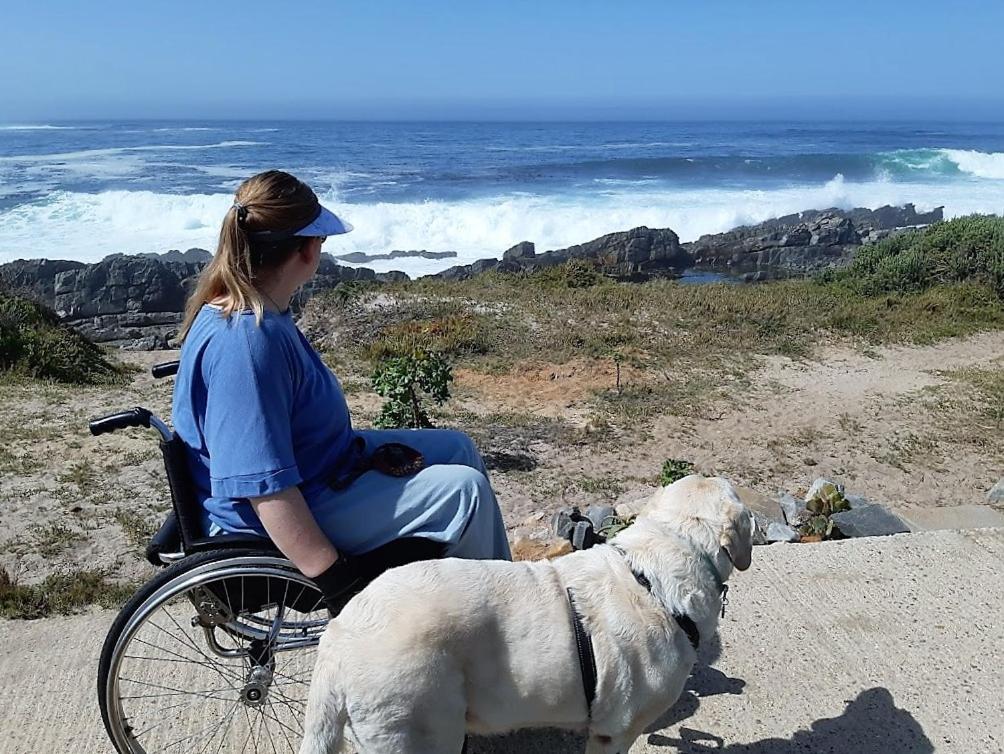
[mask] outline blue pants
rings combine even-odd
[[[447,544],[445,556],[474,559],[511,559],[504,523],[482,459],[471,439],[459,431],[435,429],[422,430],[359,430],[369,452],[383,443],[398,442],[418,450],[424,456],[425,468],[410,477],[393,477],[374,470],[365,473],[344,490],[326,490],[320,498],[311,501],[311,509],[319,525],[338,549],[351,553],[365,552],[400,537],[419,536]]]

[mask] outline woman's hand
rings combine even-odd
[[[249,499],[251,504],[273,542],[284,555],[307,577],[313,579],[331,568],[339,558],[339,553],[318,525],[299,488],[294,486],[273,494]]]

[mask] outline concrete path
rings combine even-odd
[[[755,550],[752,570],[733,577],[730,608],[721,628],[721,655],[713,667],[699,667],[682,699],[630,753],[723,751],[727,754],[790,754],[803,753],[894,754],[940,752],[999,754],[1004,748],[1004,528],[960,532],[946,531],[812,545],[779,545]],[[0,754],[109,753],[93,692],[97,655],[112,615],[102,613],[32,622],[0,622]],[[579,754],[582,740],[562,734],[526,733],[500,740],[475,742],[470,754]]]

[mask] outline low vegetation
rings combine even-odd
[[[865,295],[923,291],[935,286],[963,282],[977,283],[989,286],[1000,299],[1004,299],[1004,217],[973,215],[937,224],[926,229],[901,234],[861,249],[850,266],[825,274],[824,280],[842,283]]]
[[[5,570],[0,567],[0,618],[36,619],[55,614],[72,614],[93,603],[108,608],[118,608],[136,589],[136,584],[122,584],[112,581],[106,572],[98,570],[85,570],[52,574],[39,584],[22,585]]]
[[[340,371],[374,364],[417,348],[439,355],[453,365],[488,373],[512,374],[533,364],[558,364],[585,359],[617,366],[608,388],[596,391],[597,413],[614,424],[633,424],[660,413],[708,417],[713,402],[745,384],[761,356],[810,357],[822,343],[845,339],[866,348],[889,343],[926,343],[1004,326],[1001,295],[1004,219],[971,216],[908,233],[862,249],[852,267],[808,280],[792,280],[756,285],[686,285],[669,279],[627,284],[606,278],[580,260],[530,274],[488,273],[467,281],[422,280],[377,287],[354,286],[350,291],[318,296],[308,306],[309,320],[317,323],[316,339],[341,355]]]
[[[54,312],[26,298],[0,293],[0,375],[34,378],[77,384],[107,384],[122,381],[122,370],[110,361],[100,348],[78,333],[60,324]]]
[[[430,400],[439,407],[450,398],[449,384],[453,379],[452,370],[443,357],[437,354],[417,350],[404,355],[387,357],[380,361],[372,378],[373,388],[385,401],[380,413],[374,422],[376,426],[386,428],[427,428],[433,426],[425,405],[426,400]]]

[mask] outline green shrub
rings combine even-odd
[[[991,286],[999,298],[1004,298],[1004,217],[972,215],[936,224],[922,230],[904,233],[860,249],[849,267],[823,272],[823,281],[844,283],[866,296],[897,292],[901,293],[921,291],[936,285],[963,282],[972,282]]]
[[[597,270],[595,264],[587,260],[573,258],[559,265],[544,268],[532,274],[530,279],[536,284],[546,288],[550,287],[575,289],[588,288],[598,285],[608,280],[602,273]]]
[[[659,478],[659,484],[662,486],[667,486],[695,472],[695,468],[693,463],[685,460],[673,459],[668,459],[664,461]]]
[[[433,426],[423,404],[423,394],[438,405],[442,405],[450,397],[449,384],[453,379],[451,367],[441,355],[415,351],[412,355],[387,358],[380,362],[372,378],[374,390],[386,399],[381,411],[374,423],[377,427],[392,428],[403,427],[422,428]]]
[[[61,325],[55,313],[39,304],[25,298],[0,293],[0,371],[35,378],[80,384],[91,384],[115,382],[121,379],[122,371],[107,359],[101,349],[82,335],[65,326]]]

